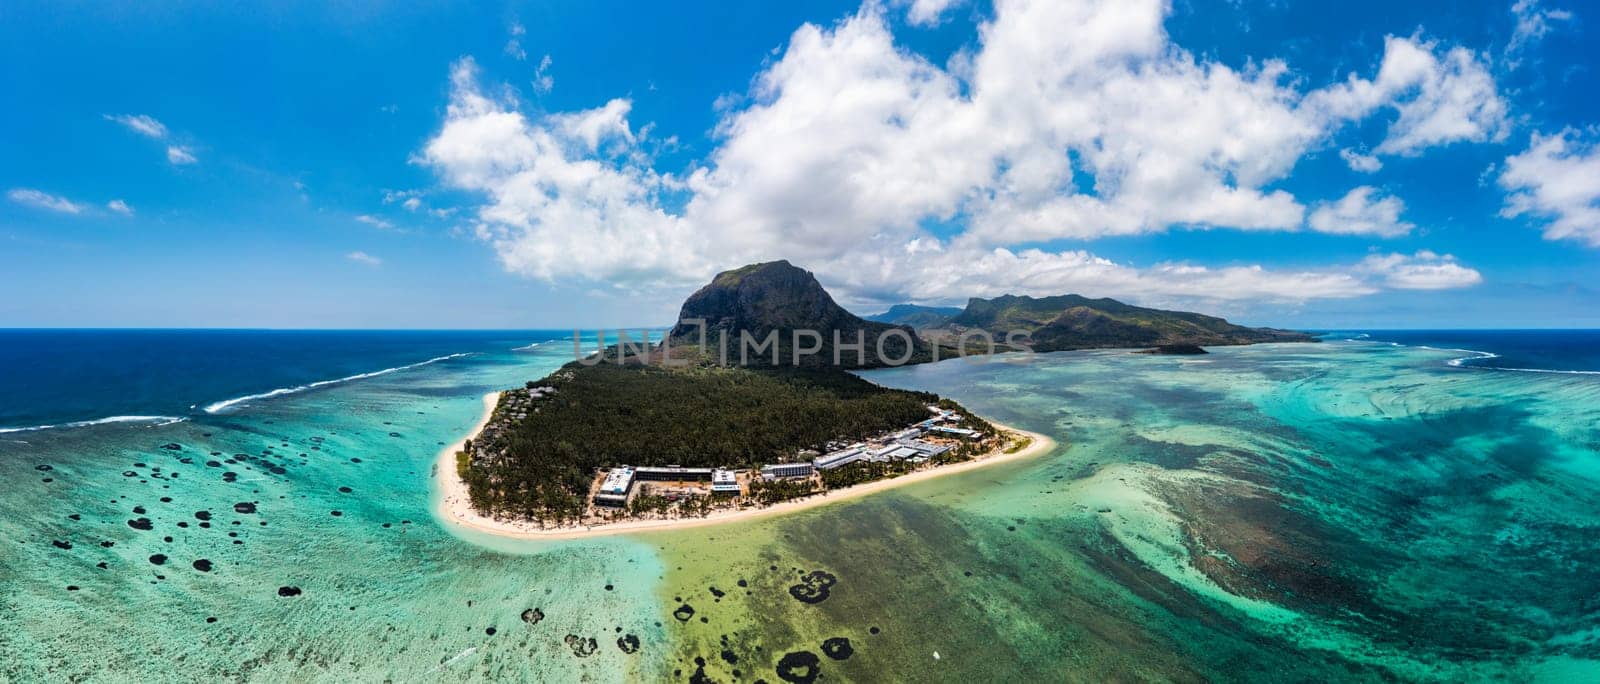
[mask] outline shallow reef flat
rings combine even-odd
[[[563,360],[560,352],[481,355],[270,400],[170,425],[109,425],[8,435],[0,446],[0,636],[0,680],[54,681],[106,674],[175,681],[568,680],[787,681],[893,679],[928,681],[1025,680],[1416,680],[1593,678],[1600,650],[1591,598],[1599,592],[1600,378],[1449,367],[1450,353],[1361,342],[1222,348],[1203,358],[1082,351],[865,372],[875,383],[948,395],[983,416],[1056,438],[1056,451],[788,515],[685,530],[568,541],[512,541],[449,528],[432,518],[430,471],[441,444],[459,439],[478,416],[483,393],[543,375]]]

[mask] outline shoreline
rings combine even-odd
[[[531,521],[505,521],[482,515],[471,507],[466,484],[456,473],[455,453],[460,450],[466,440],[476,436],[490,420],[500,394],[497,390],[483,396],[484,412],[468,435],[443,448],[435,459],[433,476],[439,488],[434,512],[445,523],[500,537],[529,540],[561,540],[624,534],[676,531],[791,513],[849,500],[909,484],[1001,463],[1021,460],[1045,453],[1058,445],[1054,440],[1044,435],[1011,427],[989,420],[998,429],[1032,438],[1028,445],[1012,453],[990,453],[965,462],[935,467],[887,479],[874,481],[800,499],[781,502],[768,506],[715,512],[704,517],[692,518],[633,520],[595,525],[544,528]]]

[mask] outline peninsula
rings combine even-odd
[[[921,316],[917,324],[944,323],[931,334],[907,324],[864,320],[840,307],[810,273],[780,260],[723,272],[685,301],[677,324],[656,343],[605,347],[523,387],[485,396],[485,416],[471,437],[442,451],[437,469],[445,517],[486,532],[534,537],[573,536],[685,526],[790,510],[1041,452],[1055,446],[1047,437],[991,423],[945,397],[880,387],[848,371],[934,360],[950,347],[938,338],[954,320],[975,323],[1033,322],[1035,338],[1057,344],[1065,334],[1062,319],[1109,316],[1084,313],[1081,298],[1003,299],[1007,313],[980,299],[946,322]],[[1121,321],[1083,347],[1125,338],[1143,343],[1188,344],[1183,331],[1202,331],[1195,341],[1223,344],[1310,339],[1295,333],[1242,328],[1211,317],[1128,307],[1108,300],[1084,300],[1115,311]],[[1066,305],[1056,317],[1039,309]],[[1162,332],[1131,334],[1144,325]]]

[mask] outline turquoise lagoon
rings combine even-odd
[[[1045,456],[956,475],[789,516],[674,532],[560,542],[523,542],[461,532],[432,516],[431,468],[442,445],[459,438],[479,416],[482,393],[536,379],[571,357],[570,343],[483,352],[162,420],[0,433],[0,681],[178,681],[767,680],[818,674],[821,680],[1327,680],[1596,680],[1600,671],[1600,376],[1515,372],[1449,365],[1462,353],[1357,340],[1321,344],[1219,348],[1206,357],[1160,357],[1113,351],[1014,356],[867,372],[878,383],[939,392],[999,421],[1055,436],[1062,446]],[[803,603],[787,591],[815,570],[835,579],[826,601]]]

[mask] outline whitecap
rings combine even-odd
[[[447,360],[471,355],[471,353],[456,353],[426,360],[421,362],[333,379],[320,381],[294,387],[276,389],[266,392],[238,397],[216,402],[208,405],[202,410],[206,413],[214,414],[246,402],[300,392],[356,380],[371,378]]]
[[[188,420],[182,417],[129,415],[127,416],[114,416],[97,419],[64,423],[10,428],[0,428],[0,433],[10,433],[36,431],[65,428],[72,428],[115,423],[135,423],[144,422],[153,423],[152,428],[167,425]]]

